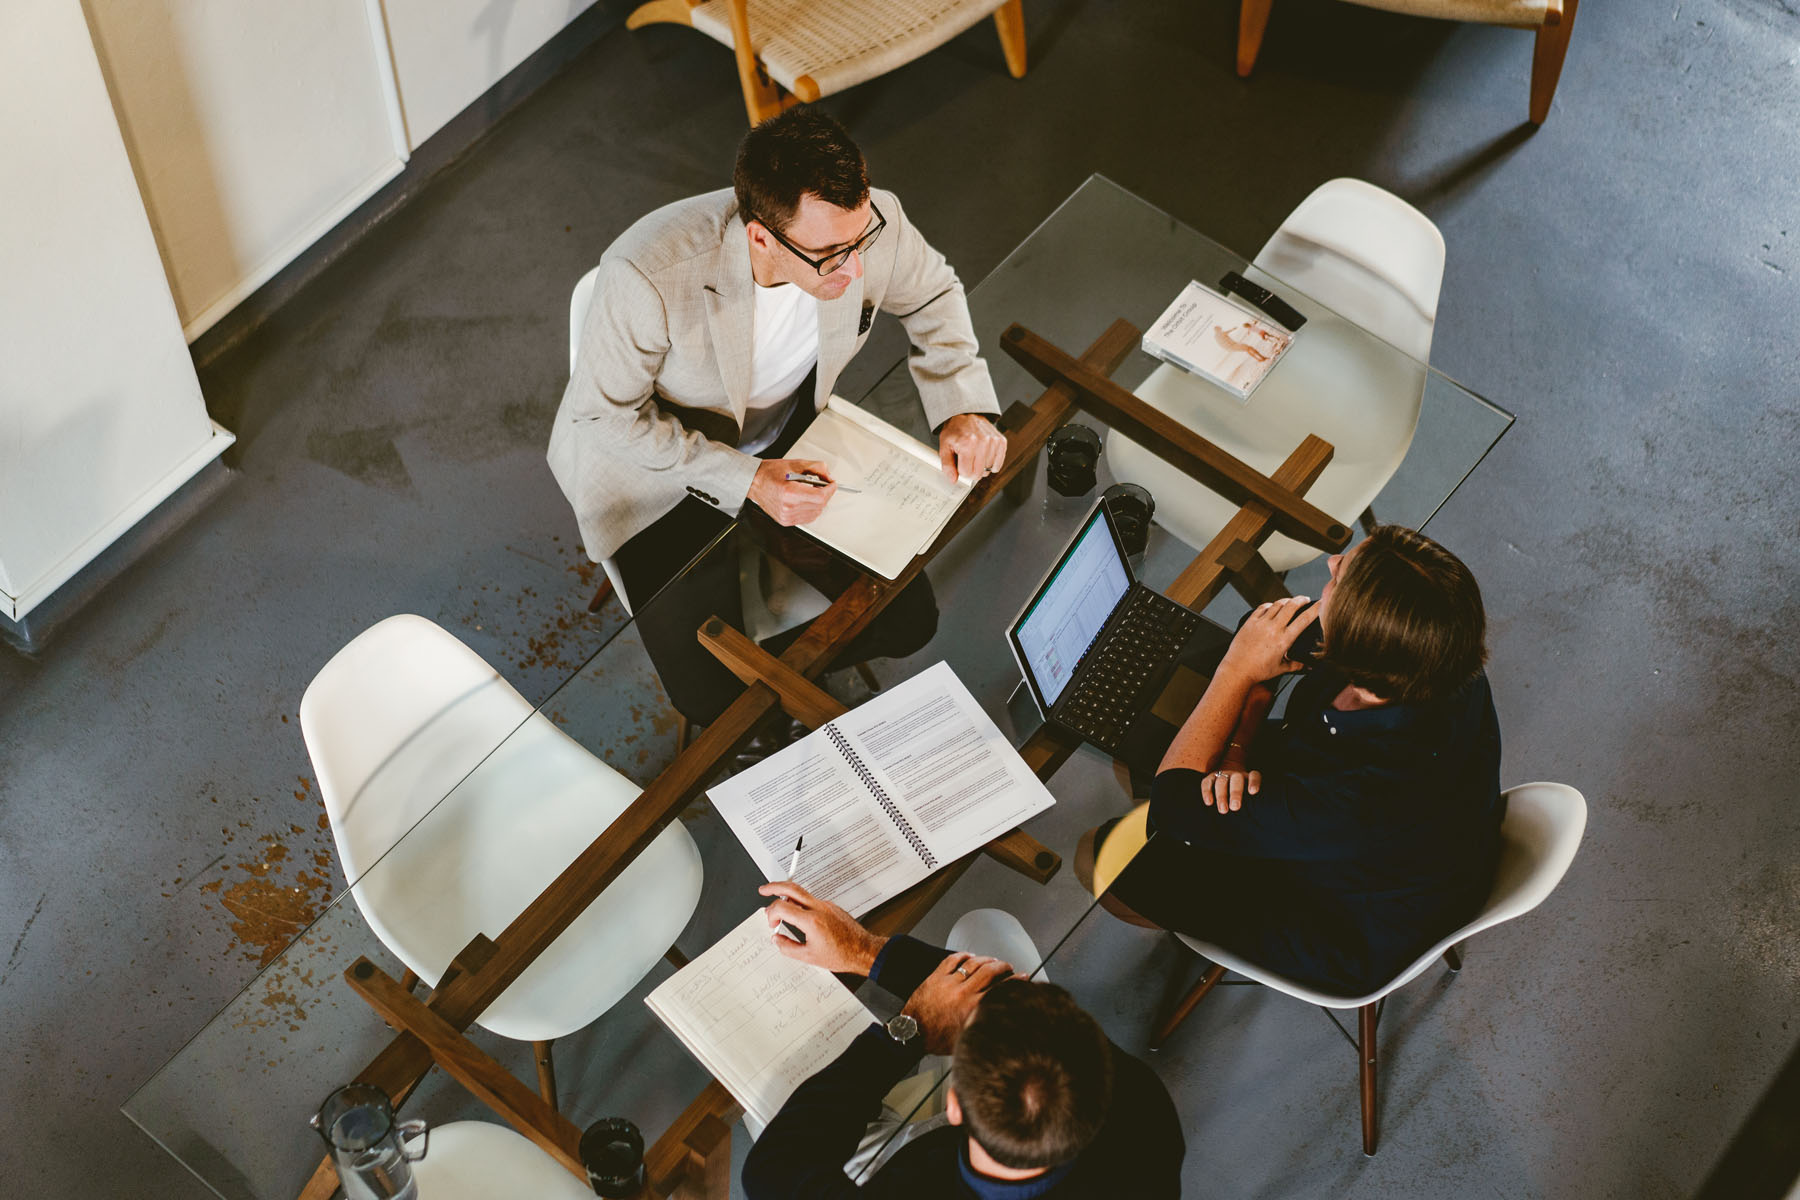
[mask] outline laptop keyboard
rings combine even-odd
[[[1116,617],[1114,627],[1108,628],[1089,657],[1081,664],[1071,693],[1055,714],[1057,721],[1104,750],[1115,748],[1130,723],[1152,700],[1145,692],[1198,629],[1201,616],[1147,587],[1133,587]]]

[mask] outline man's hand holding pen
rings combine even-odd
[[[761,895],[775,898],[764,910],[777,948],[786,956],[836,972],[867,976],[887,939],[869,933],[841,906],[816,898],[791,880],[768,883],[758,889]],[[805,942],[797,942],[778,928],[785,923],[802,932]]]

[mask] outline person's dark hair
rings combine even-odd
[[[826,112],[811,105],[799,105],[753,127],[741,142],[734,170],[734,185],[739,211],[745,221],[756,219],[779,233],[785,233],[805,193],[812,193],[831,205],[847,210],[855,209],[869,197],[869,184],[864,156],[840,124]]]
[[[1381,698],[1397,702],[1426,702],[1447,696],[1471,681],[1486,662],[1484,609],[1478,585],[1463,561],[1431,539],[1404,526],[1377,526],[1340,566],[1328,608],[1321,659]]]
[[[996,985],[984,994],[974,1016],[959,1035],[954,1052],[951,1081],[970,1134],[1000,1165],[1020,1169],[1050,1167],[1071,1161],[1090,1142],[1103,1124],[1110,1103],[1112,1082],[1111,1046],[1097,1022],[1077,1005],[1067,991],[1052,984],[1014,979]]]

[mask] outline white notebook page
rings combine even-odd
[[[835,1059],[875,1018],[830,972],[785,957],[775,948],[765,914],[759,908],[719,941],[654,990],[645,1000],[650,1008],[762,1126],[767,1124],[801,1083]]]
[[[937,454],[911,437],[835,395],[789,452],[788,458],[822,460],[841,487],[817,519],[799,528],[886,578],[894,579],[917,554],[929,547],[970,490],[971,482],[945,480]]]

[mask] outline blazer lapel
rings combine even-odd
[[[740,217],[734,216],[727,224],[717,257],[718,270],[712,283],[705,286],[708,325],[723,386],[734,416],[741,428],[746,411],[751,378],[753,347],[754,283],[751,271],[745,226]]]
[[[854,353],[862,314],[864,278],[859,276],[838,299],[819,303],[819,345],[814,408],[822,410],[828,402],[837,378]]]

